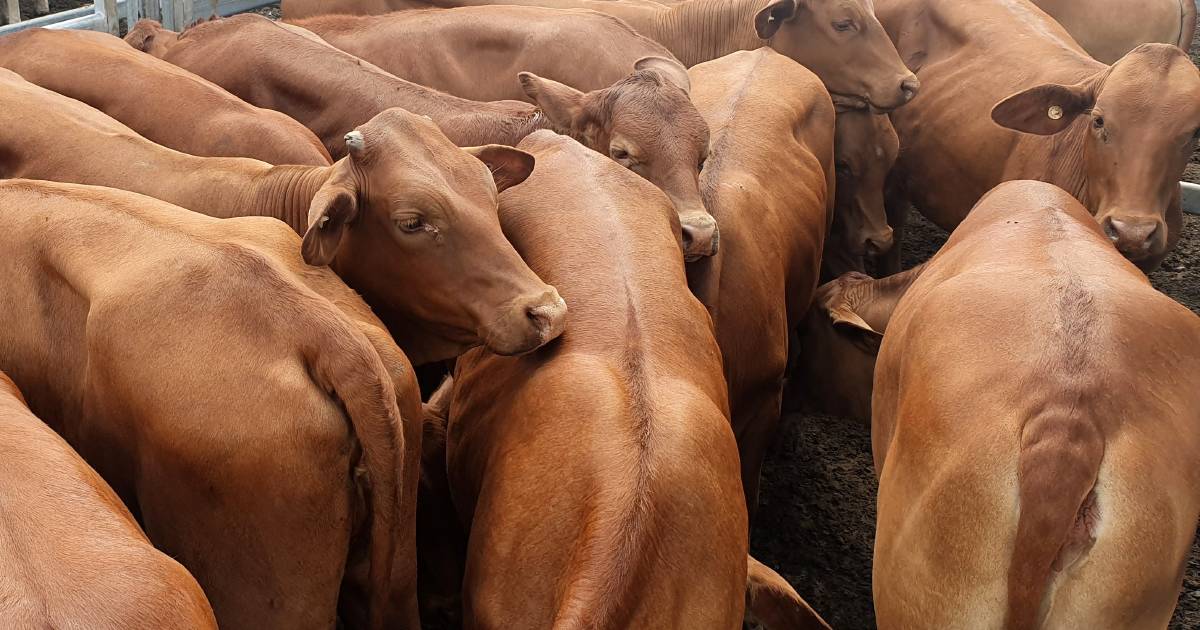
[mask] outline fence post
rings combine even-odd
[[[49,13],[49,0],[35,0],[34,5],[35,12],[39,15],[45,15]]]
[[[21,21],[19,9],[19,0],[4,0],[4,16],[7,24],[15,24]]]
[[[103,13],[103,17],[106,29],[110,33],[114,35],[119,35],[119,21],[120,17],[117,10],[117,0],[105,0],[101,1],[97,0],[95,5],[97,13]]]
[[[161,21],[162,15],[158,0],[140,0],[141,8],[141,12],[140,17],[155,20]]]

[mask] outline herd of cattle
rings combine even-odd
[[[251,14],[203,21],[179,33],[142,20],[125,37],[35,28],[0,38],[0,471],[0,627],[19,628],[468,628],[828,628],[783,577],[747,554],[761,464],[777,433],[785,385],[812,406],[870,420],[879,495],[872,591],[880,628],[1165,628],[1173,612],[1200,511],[1200,318],[1152,288],[1146,278],[1180,240],[1180,178],[1200,136],[1200,74],[1187,55],[1197,15],[1189,0],[285,0],[282,23]],[[953,235],[932,260],[902,272],[896,244],[909,203]]]

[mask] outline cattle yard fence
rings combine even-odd
[[[21,21],[19,9],[19,0],[0,0],[7,25],[0,26],[0,35],[36,27],[93,30],[119,34],[121,20],[125,20],[128,26],[132,26],[138,19],[147,18],[158,20],[167,28],[178,31],[200,18],[205,18],[214,14],[224,16],[247,11],[275,3],[277,0],[97,0],[94,4]],[[34,11],[43,15],[49,11],[49,0],[34,0]]]
[[[0,35],[36,27],[94,30],[120,34],[120,20],[125,19],[127,28],[142,18],[156,19],[171,30],[180,30],[197,19],[214,15],[226,16],[274,4],[275,0],[99,0],[91,5],[21,21],[18,0],[0,0],[7,25],[0,26]],[[1183,208],[1189,214],[1200,215],[1200,185],[1181,181],[1181,196]],[[49,0],[34,0],[34,10],[41,15],[49,11]]]

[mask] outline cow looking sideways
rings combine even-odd
[[[517,354],[534,349],[561,334],[567,308],[556,292],[533,274],[502,235],[497,217],[498,192],[523,181],[533,168],[533,157],[509,147],[489,146],[461,149],[452,145],[431,121],[396,108],[384,111],[349,134],[351,153],[330,167],[276,166],[245,158],[201,158],[173,151],[148,141],[97,110],[31,84],[7,70],[0,70],[0,153],[0,176],[48,179],[129,189],[216,217],[255,215],[277,217],[303,236],[302,254],[309,264],[329,266],[372,305],[411,360],[418,364],[451,358],[480,343],[501,354]]]
[[[1109,67],[1089,57],[1056,22],[1025,0],[983,0],[967,3],[950,0],[880,0],[876,6],[880,19],[896,39],[901,55],[922,79],[927,97],[892,114],[902,149],[889,192],[889,218],[897,229],[901,228],[909,197],[920,211],[945,230],[956,226],[980,197],[998,183],[1016,178],[1048,181],[1070,192],[1093,214],[1117,249],[1144,270],[1154,270],[1177,243],[1183,225],[1178,181],[1195,146],[1200,123],[1200,72],[1176,45],[1144,43]],[[893,252],[888,269],[898,270],[898,252]]]

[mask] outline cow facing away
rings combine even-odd
[[[886,326],[875,370],[872,410],[872,442],[880,489],[874,567],[876,617],[881,628],[962,627],[1165,628],[1171,618],[1200,510],[1194,489],[1200,480],[1199,392],[1180,378],[1200,368],[1200,319],[1151,287],[1145,276],[1111,248],[1104,233],[1072,195],[1045,182],[1017,181],[1003,184],[981,200],[934,258],[908,283],[893,282],[873,296],[858,292],[833,302],[839,319],[862,329]]]
[[[4,477],[0,497],[5,512],[0,549],[0,583],[4,584],[6,604],[0,612],[0,624],[9,628],[58,627],[86,627],[101,630],[217,630],[212,611],[196,580],[172,558],[155,549],[115,493],[65,442],[30,411],[16,385],[0,371],[0,469]]]
[[[331,157],[314,134],[294,120],[278,112],[252,106],[219,87],[172,64],[138,53],[110,34],[84,31],[35,28],[0,37],[0,67],[8,68],[34,84],[84,102],[112,116],[150,140],[182,152],[200,156],[250,157],[274,164],[328,165]]]
[[[470,525],[463,593],[467,627],[647,627],[740,628],[746,587],[747,523],[718,352],[706,310],[686,288],[683,259],[673,244],[675,217],[666,198],[647,183],[566,138],[540,131],[518,145],[536,156],[539,166],[527,183],[502,195],[501,218],[506,234],[539,274],[558,285],[572,304],[571,327],[558,342],[523,357],[506,358],[472,350],[457,361],[447,439],[449,480],[457,510]],[[578,239],[580,231],[606,235],[605,239]]]
[[[838,104],[886,111],[901,107],[915,96],[921,83],[902,63],[868,0],[738,0],[692,0],[671,5],[641,0],[436,0],[425,6],[459,6],[520,4],[561,9],[592,9],[621,19],[637,32],[664,45],[679,60],[689,67],[739,51],[768,46],[804,65],[820,77]],[[363,13],[412,8],[413,0],[389,0],[352,6],[336,2],[329,3],[306,0],[290,0],[283,3],[284,19],[331,13]],[[576,42],[579,50],[590,50],[596,42],[587,40]]]
[[[345,151],[342,136],[386,107],[399,107],[431,118],[458,144],[482,142],[514,143],[538,128],[551,128],[567,134],[645,177],[668,194],[680,215],[681,237],[689,259],[712,255],[719,243],[718,227],[701,203],[697,176],[708,151],[708,127],[688,98],[689,83],[684,68],[672,60],[658,57],[641,58],[615,84],[585,94],[557,82],[528,73],[520,73],[519,84],[539,107],[517,102],[480,103],[457,98],[404,81],[331,46],[303,29],[249,14],[198,24],[161,49],[162,57],[219,84],[252,103],[288,113],[304,123],[326,141],[335,156]],[[156,23],[143,21],[128,38],[145,42],[144,33],[162,31]],[[295,64],[296,55],[303,55],[306,64]],[[510,76],[516,86],[518,75]]]
[[[351,153],[330,167],[277,166],[242,158],[199,158],[167,149],[148,141],[97,110],[31,84],[7,70],[0,71],[0,156],[0,176],[57,180],[129,189],[216,217],[256,215],[276,217],[304,236],[301,253],[309,264],[329,265],[370,303],[412,360],[419,364],[453,357],[479,343],[503,354],[524,353],[558,336],[565,324],[566,307],[556,292],[533,275],[502,234],[496,214],[498,192],[523,180],[533,168],[533,157],[508,147],[486,146],[463,150],[452,145],[429,120],[398,109],[385,110],[351,133]]]
[[[417,467],[404,451],[419,455],[419,414],[406,427],[397,399],[404,395],[408,413],[420,411],[411,367],[362,300],[326,269],[306,266],[298,256],[299,238],[279,221],[257,217],[217,220],[136,194],[105,188],[23,180],[0,182],[0,212],[5,213],[0,270],[8,279],[0,317],[13,324],[0,330],[0,367],[21,384],[32,409],[68,440],[139,516],[154,544],[187,567],[203,587],[223,628],[333,627],[337,614],[351,615],[341,596],[361,592],[367,610],[349,618],[371,627],[416,623],[414,533],[411,519]]]
[[[1178,181],[1193,150],[1200,125],[1200,72],[1177,46],[1144,43],[1109,67],[1087,56],[1058,24],[1025,0],[984,0],[967,4],[953,0],[879,0],[876,11],[895,39],[902,56],[917,72],[929,96],[891,115],[902,148],[889,194],[889,220],[901,229],[909,198],[923,214],[944,229],[953,229],[982,195],[998,183],[1014,179],[1035,179],[1059,185],[1084,203],[1120,251],[1146,271],[1157,267],[1179,239],[1182,223]],[[898,270],[898,252],[893,252],[888,269]]]
[[[739,446],[746,499],[752,511],[756,503],[760,465],[779,423],[784,375],[789,357],[789,334],[805,311],[818,282],[823,248],[833,209],[835,110],[819,79],[799,64],[768,48],[736,53],[692,68],[693,98],[713,129],[713,158],[706,164],[700,179],[707,206],[721,225],[724,244],[714,257],[688,264],[688,284],[711,314],[728,384],[732,421]]]
[[[1061,24],[1092,57],[1106,64],[1111,64],[1142,43],[1162,43],[1175,45],[1186,52],[1190,49],[1196,26],[1196,0],[1090,0],[1083,2],[1076,0],[1031,0],[1040,8]]]

